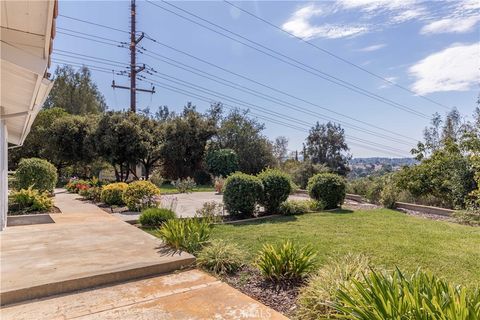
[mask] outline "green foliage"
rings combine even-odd
[[[326,124],[320,124],[317,121],[316,126],[312,127],[307,138],[304,153],[304,158],[310,160],[315,164],[324,164],[333,172],[345,176],[349,171],[348,162],[351,157],[347,153],[349,149],[346,143],[344,129],[342,129],[340,125],[329,122]]]
[[[67,190],[68,191],[72,193],[79,193],[80,190],[85,190],[89,188],[90,186],[90,182],[86,180],[75,178],[71,178],[68,182],[65,187]]]
[[[211,185],[212,181],[212,178],[208,172],[202,169],[201,169],[194,171],[193,181],[198,185]]]
[[[321,173],[325,173],[329,172],[329,168],[322,164],[315,164],[308,160],[303,161],[287,160],[283,165],[284,170],[291,175],[293,182],[298,185],[302,189],[306,189],[309,179],[316,174]]]
[[[135,181],[130,183],[124,192],[122,198],[124,202],[127,206],[129,210],[133,211],[137,211],[154,206],[156,203],[155,197],[160,194],[160,189],[150,182],[148,181]]]
[[[282,203],[281,204],[279,209],[279,213],[283,215],[296,215],[303,214],[310,211],[310,201],[306,200],[289,200]]]
[[[12,191],[9,195],[9,212],[16,213],[43,212],[50,210],[53,206],[53,201],[49,196],[47,192],[42,192],[38,190],[31,187],[26,188],[28,189],[22,189],[18,191]]]
[[[388,208],[393,209],[396,207],[396,203],[398,200],[400,190],[397,188],[393,179],[387,179],[387,180],[383,188],[380,193],[380,202],[384,207]]]
[[[111,205],[116,205],[120,206],[125,204],[123,200],[123,195],[126,190],[128,186],[126,183],[121,182],[119,183],[114,183],[104,186],[101,192],[101,201],[108,205],[113,206]]]
[[[278,212],[281,203],[287,200],[288,197],[291,192],[291,188],[290,177],[282,171],[275,169],[266,169],[259,174],[258,177],[262,183],[263,187],[263,191],[262,195],[260,199],[260,203],[265,207],[266,211],[270,213],[274,213]]]
[[[163,208],[148,208],[143,210],[139,218],[139,221],[142,226],[157,227],[161,226],[167,220],[176,218],[176,214],[172,210]]]
[[[226,177],[230,174],[238,170],[238,157],[234,150],[230,149],[221,149],[217,150],[212,150],[208,152],[206,156],[206,160],[207,170],[215,176],[219,176]]]
[[[105,111],[107,107],[103,96],[98,89],[96,85],[92,81],[90,72],[87,67],[83,67],[76,71],[71,66],[59,66],[55,71],[55,80],[54,85],[50,93],[45,102],[44,107],[49,108],[54,107],[61,108],[72,114],[83,114],[100,113]]]
[[[466,210],[456,211],[451,215],[460,223],[465,224],[473,226],[480,226],[480,210],[476,209],[468,209]]]
[[[235,245],[221,240],[217,240],[211,242],[200,251],[197,258],[197,265],[213,273],[222,275],[234,273],[243,266],[244,256],[243,252]]]
[[[345,179],[336,174],[328,173],[321,173],[323,174],[318,174],[309,179],[307,189],[309,194],[311,198],[315,200],[320,201],[325,205],[325,209],[329,209],[336,208],[342,204],[345,198],[345,192],[346,188]]]
[[[234,150],[238,157],[238,170],[245,173],[254,174],[261,172],[264,168],[273,166],[277,163],[273,153],[273,148],[272,144],[267,137],[261,133],[265,128],[264,124],[260,123],[254,118],[248,117],[248,111],[234,110],[221,119],[213,146],[217,149],[230,149]]]
[[[270,244],[265,244],[257,256],[256,265],[259,269],[265,278],[274,281],[278,281],[290,279],[300,279],[306,276],[314,269],[316,261],[315,259],[316,255],[310,246],[301,247],[288,240],[278,246],[274,246]]]
[[[80,194],[83,196],[87,199],[96,202],[100,202],[101,200],[102,191],[102,187],[98,186],[92,186],[92,187],[85,189],[84,194]]]
[[[164,240],[166,244],[177,250],[184,250],[190,253],[195,254],[206,244],[210,237],[212,229],[210,220],[206,219],[190,218],[183,218],[181,219],[171,219],[164,222],[158,233],[160,237]]]
[[[223,191],[223,202],[230,215],[240,217],[246,217],[250,216],[254,213],[256,204],[263,191],[263,187],[261,182],[257,177],[243,173],[233,173],[226,179]]]
[[[188,178],[182,179],[180,178],[175,181],[172,181],[171,184],[181,193],[187,193],[192,192],[192,190],[196,187],[196,183],[195,182],[191,177],[186,177]]]
[[[480,319],[480,291],[471,292],[464,288],[453,285],[435,276],[419,271],[410,276],[404,275],[398,268],[391,274],[373,271],[367,274],[361,280],[352,279],[350,285],[339,290],[337,294],[337,301],[335,308],[346,315],[347,319],[375,320],[392,319],[422,320],[439,319],[462,319],[469,320]]]
[[[196,210],[196,217],[200,218],[204,218],[208,219],[213,222],[219,222],[222,220],[223,214],[223,205],[222,203],[218,203],[214,201],[209,201],[211,202],[207,202],[203,203],[202,208]]]
[[[169,179],[175,179],[188,177],[193,175],[195,170],[201,167],[207,142],[216,133],[216,121],[208,115],[197,112],[194,106],[188,104],[182,113],[178,115],[169,116],[162,125],[163,127],[163,137],[164,141],[161,152],[162,158],[162,164],[164,176]]]
[[[57,182],[57,170],[51,163],[43,159],[35,158],[30,158],[28,159],[22,159],[15,173],[15,185],[16,189],[27,189],[31,187],[40,191],[53,192],[55,186]]]
[[[339,315],[337,311],[332,305],[336,298],[337,291],[342,288],[349,286],[352,279],[361,280],[364,273],[369,271],[369,261],[364,255],[356,255],[350,253],[342,257],[330,259],[315,273],[308,279],[307,285],[301,288],[297,302],[298,308],[296,314],[296,319],[309,320],[314,320],[326,318],[337,318]]]

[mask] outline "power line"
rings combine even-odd
[[[101,27],[112,30],[124,33],[126,33],[130,34],[130,32],[125,30],[123,30],[109,26],[93,22],[85,20],[80,19],[73,17],[61,14],[59,14],[59,16],[67,19],[73,20],[84,23]]]
[[[144,80],[140,79],[140,81],[150,82],[161,88],[174,92],[182,94],[198,99],[207,103],[212,103],[217,101],[206,97],[196,94],[186,90],[181,89],[156,81],[152,79],[145,78]],[[283,126],[291,128],[302,132],[309,133],[309,131],[305,128],[297,126],[278,120],[257,114],[253,112],[249,111],[250,114],[267,121],[273,123],[279,124]],[[394,152],[383,149],[372,147],[371,146],[353,142],[349,142],[350,145],[358,146],[365,149],[380,152],[401,157],[405,157],[405,154],[399,153]],[[221,104],[231,110],[239,109],[234,106],[224,103]],[[348,137],[347,139],[352,139],[352,137]]]
[[[347,127],[351,127],[357,130],[378,136],[381,134],[376,133],[341,120],[330,117],[326,117],[294,104],[287,103],[283,100],[265,94],[253,89],[246,87],[196,68],[185,64],[152,51],[148,51],[156,56],[164,58],[179,64],[212,76],[209,77],[173,64],[170,62],[154,57],[147,53],[143,52],[148,50],[143,47],[139,52],[156,59],[182,69],[223,84],[232,87],[231,85],[220,82],[218,79],[234,85],[237,90],[245,92],[245,89],[253,92],[247,92],[257,96],[262,95],[269,98],[262,98],[271,101],[276,99],[275,103],[279,103],[287,107],[292,108],[292,105],[305,112],[309,113],[324,119],[344,124]],[[232,74],[244,78],[280,93],[286,95],[328,111],[356,121],[357,122],[373,127],[379,130],[391,133],[408,139],[412,141],[417,141],[414,139],[383,128],[352,118],[348,116],[320,106],[300,98],[288,94],[266,85],[258,82],[249,78],[244,77],[236,73]],[[406,143],[401,140],[383,135],[380,136],[398,142],[410,145],[410,143]],[[191,55],[173,48],[174,47],[166,46],[169,48],[192,57]],[[163,46],[163,44],[159,43],[154,39],[150,37],[146,37],[150,40]],[[214,66],[228,72],[233,73],[232,72],[216,65]],[[195,57],[196,59],[209,64],[211,63]],[[113,60],[99,58],[99,59],[111,62]],[[81,55],[90,58],[96,58],[88,55]],[[71,52],[65,51],[65,52],[74,54]],[[242,89],[238,89],[237,87],[244,88]]]
[[[119,41],[108,38],[90,34],[66,28],[58,27],[55,28],[58,30],[70,32],[76,33],[87,36],[97,38],[102,40],[114,42],[114,43],[127,44],[126,42]]]
[[[344,121],[333,118],[324,116],[318,113],[313,112],[306,108],[293,104],[287,102],[279,99],[275,97],[264,94],[256,90],[248,88],[217,76],[210,74],[206,72],[196,72],[162,59],[156,57],[151,55],[147,54],[147,56],[154,58],[176,67],[179,68],[221,84],[235,89],[261,98],[268,101],[276,103],[288,108],[298,111],[303,112],[322,119],[329,121],[333,121],[356,130],[379,137],[390,140],[407,145],[411,146],[411,142],[406,142],[397,138],[392,137],[377,133],[360,127],[349,123]],[[199,70],[195,68],[189,67],[195,70]],[[174,60],[166,57],[164,57],[170,60]],[[211,76],[207,76],[202,73],[204,73]],[[223,81],[219,81],[219,79]]]
[[[427,115],[412,108],[394,101],[362,88],[354,84],[324,72],[314,67],[308,65],[300,61],[265,46],[227,29],[197,15],[170,3],[165,1],[161,1],[164,3],[199,19],[218,28],[265,49],[263,50],[209,27],[169,9],[161,6],[148,0],[145,1],[155,6],[202,27],[206,29],[221,35],[231,40],[242,44],[248,47],[287,64],[311,74],[330,82],[373,99],[417,116],[429,119]],[[268,51],[272,52],[277,55],[266,52]],[[284,57],[284,59],[279,57]],[[289,62],[291,61],[296,63]]]
[[[115,44],[100,40],[93,39],[78,35],[74,35],[66,32],[61,31],[57,31],[57,33],[69,36],[83,39],[93,41],[99,43],[116,47],[123,47],[123,44]]]
[[[350,65],[371,75],[389,84],[397,87],[403,90],[413,94],[430,102],[447,109],[451,109],[449,107],[441,103],[434,100],[423,95],[419,95],[410,89],[399,84],[384,77],[373,72],[338,55],[311,42],[292,33],[285,30],[279,26],[249,11],[238,6],[227,0],[224,0],[224,2],[261,21],[301,41],[311,46],[316,49]]]

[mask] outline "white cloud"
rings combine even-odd
[[[324,11],[319,7],[312,4],[303,7],[294,12],[290,18],[282,25],[282,28],[298,37],[305,39],[310,39],[318,37],[333,39],[358,35],[368,31],[368,27],[365,25],[346,25],[332,24],[312,25],[310,19],[314,17],[323,15]]]
[[[467,91],[480,82],[480,74],[478,70],[480,66],[479,56],[480,52],[480,42],[471,44],[455,44],[441,51],[428,56],[409,68],[409,73],[417,79],[411,88],[418,94],[425,94],[444,91]]]
[[[480,16],[470,16],[472,17],[460,18],[448,18],[432,22],[424,26],[421,30],[420,34],[427,34],[450,33],[463,33],[467,32],[472,31],[477,23],[480,22]]]
[[[375,44],[377,45],[373,45],[361,48],[356,50],[356,51],[365,52],[370,52],[378,50],[383,48],[387,45],[385,44]]]

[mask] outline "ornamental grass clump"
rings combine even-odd
[[[344,256],[331,259],[317,271],[311,275],[306,286],[301,288],[298,296],[296,318],[304,320],[313,320],[325,318],[334,318],[339,315],[338,311],[332,306],[336,299],[336,295],[338,290],[349,285],[352,279],[361,279],[364,273],[370,271],[368,258],[364,255],[350,254]]]
[[[142,226],[153,227],[158,227],[168,220],[176,218],[176,213],[171,210],[163,208],[150,208],[143,210],[139,218],[139,222]]]
[[[197,253],[209,240],[212,230],[212,224],[209,219],[189,218],[183,218],[179,219],[171,219],[164,222],[158,233],[165,243],[176,250],[184,250],[193,254]]]
[[[278,246],[274,246],[270,244],[265,244],[258,254],[255,264],[265,278],[272,281],[293,280],[300,280],[309,274],[315,268],[316,260],[316,255],[312,247],[307,245],[307,246],[302,247],[288,240]]]
[[[404,274],[398,268],[390,273],[376,271],[372,270],[360,279],[352,279],[351,284],[338,290],[334,307],[343,314],[343,318],[365,320],[401,319],[410,320],[429,320],[433,319],[448,320],[475,320],[480,319],[480,293],[478,289],[472,290],[449,283],[435,276],[419,270],[411,275]]]
[[[244,253],[235,245],[222,240],[215,240],[210,243],[199,252],[197,259],[197,265],[210,272],[222,275],[235,273],[237,271],[243,266],[244,257]]]

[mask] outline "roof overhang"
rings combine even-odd
[[[48,80],[47,70],[50,64],[50,55],[52,51],[53,39],[55,35],[55,19],[58,13],[57,0],[34,0],[20,1],[8,0],[1,2],[1,58],[0,66],[1,70],[0,79],[0,119],[4,119],[7,127],[8,137],[8,142],[17,145],[22,145],[36,116],[44,103],[53,85],[53,81]]]

